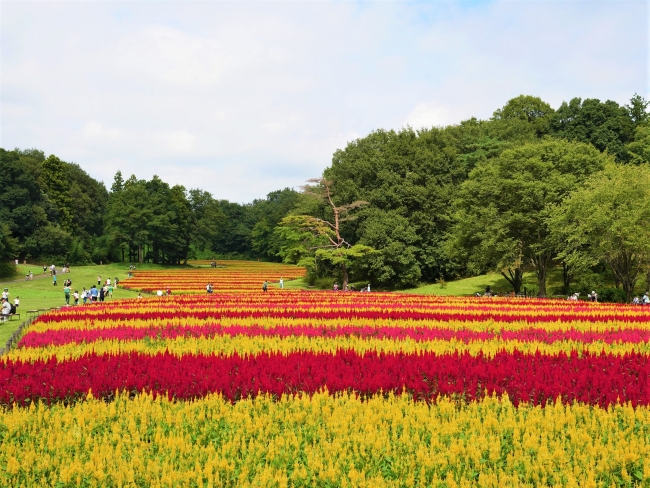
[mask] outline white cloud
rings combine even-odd
[[[108,139],[113,140],[117,139],[120,135],[120,131],[116,129],[108,129],[104,127],[101,123],[95,121],[91,121],[86,123],[83,130],[84,135],[88,138],[97,139]]]
[[[436,103],[419,102],[415,107],[411,113],[406,118],[404,125],[408,125],[414,128],[430,127],[437,126],[444,126],[453,122],[457,122],[450,112],[447,108]]]
[[[1,147],[36,147],[82,165],[90,174],[109,183],[117,170],[146,179],[156,173],[171,183],[206,189],[217,197],[246,202],[284,186],[296,187],[328,166],[334,151],[377,128],[423,127],[456,123],[473,115],[485,118],[509,99],[522,93],[538,95],[554,106],[575,96],[613,99],[624,104],[634,92],[648,94],[648,6],[646,2],[579,2],[527,2],[495,1],[470,8],[451,2],[404,3],[400,2],[128,2],[3,2],[0,23],[0,123]]]

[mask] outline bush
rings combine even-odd
[[[598,295],[598,300],[603,302],[622,303],[626,303],[626,296],[625,291],[621,288],[608,287],[603,289]]]
[[[14,263],[8,263],[0,262],[0,278],[9,278],[13,277],[17,275],[17,269]]]

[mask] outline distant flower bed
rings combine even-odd
[[[124,288],[154,293],[158,290],[166,291],[169,287],[173,294],[205,293],[207,284],[211,284],[213,292],[244,292],[260,290],[263,282],[278,283],[280,279],[287,281],[303,277],[305,273],[304,269],[299,267],[277,263],[245,261],[218,261],[219,267],[204,267],[184,269],[173,269],[158,271],[133,271],[133,277],[123,281],[119,284]],[[197,265],[209,265],[211,261],[196,261]]]

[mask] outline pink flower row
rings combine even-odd
[[[407,338],[419,341],[446,340],[456,340],[468,343],[474,341],[483,341],[495,339],[550,343],[565,341],[575,341],[583,343],[602,342],[609,344],[617,342],[630,343],[641,343],[650,341],[650,330],[642,329],[616,329],[599,332],[570,329],[549,331],[541,328],[530,328],[516,331],[504,330],[497,332],[477,331],[419,327],[404,328],[396,327],[358,327],[348,326],[329,328],[314,326],[282,326],[265,328],[260,326],[222,326],[218,324],[210,323],[202,326],[160,327],[141,328],[124,325],[112,328],[83,330],[75,329],[50,330],[42,332],[28,332],[19,343],[19,347],[31,348],[62,345],[72,343],[89,343],[101,340],[114,340],[129,341],[146,339],[173,339],[179,337],[209,337],[219,335],[237,336],[242,335],[251,337],[262,336],[290,337],[295,336],[318,337],[354,337],[398,340]]]

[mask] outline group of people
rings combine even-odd
[[[14,299],[13,305],[10,300],[10,294],[8,288],[4,288],[1,297],[0,314],[3,322],[6,321],[9,316],[17,313],[17,310],[20,304],[20,300],[18,296]]]
[[[162,291],[162,289],[159,289],[156,294],[158,297],[162,297],[163,295],[170,296],[172,295],[172,292],[169,286],[168,285],[165,292]],[[139,294],[137,298],[141,298],[143,297]]]
[[[348,291],[356,291],[355,287],[351,285],[345,284],[344,288],[343,286],[343,291],[347,292]],[[368,285],[363,287],[358,291],[368,293],[372,290],[369,283]],[[338,283],[334,283],[333,290],[333,291],[337,292],[341,290],[340,289]]]
[[[635,296],[631,303],[634,305],[642,305],[646,306],[650,305],[650,297],[647,291],[640,299],[638,296]]]
[[[73,282],[69,279],[65,280],[63,290],[66,305],[78,305],[80,300],[81,300],[84,305],[88,303],[103,302],[108,298],[112,298],[114,289],[119,283],[117,276],[113,282],[109,278],[102,282],[101,276],[98,276],[97,285],[93,285],[89,288],[83,287],[81,293],[77,290],[72,291],[71,286]]]

